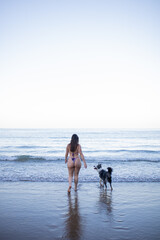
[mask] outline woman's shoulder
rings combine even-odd
[[[70,149],[70,142],[67,146],[68,149]]]
[[[81,149],[81,145],[79,143],[77,147],[79,149]]]

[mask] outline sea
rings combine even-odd
[[[79,177],[79,182],[99,182],[98,172],[94,170],[94,166],[101,162],[103,168],[112,167],[113,169],[113,182],[160,182],[160,129],[0,129],[0,182],[18,182],[22,181],[37,182],[68,182],[68,171],[67,166],[65,163],[65,153],[67,144],[70,143],[72,134],[77,134],[79,137],[79,142],[80,144],[87,163],[87,169],[84,168],[83,161]]]

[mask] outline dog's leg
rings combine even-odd
[[[101,184],[102,180],[101,178],[100,181],[100,187],[103,187],[102,182]]]
[[[112,185],[112,178],[110,178],[112,177],[108,178],[108,181],[110,185],[111,191],[113,190]]]
[[[100,187],[104,187],[104,182],[102,181],[104,180],[100,179]],[[103,184],[101,183],[103,182]]]
[[[100,180],[100,188],[101,186],[101,178]]]
[[[110,182],[111,192],[113,189],[112,184]]]
[[[107,190],[107,184],[105,179],[104,184]]]
[[[112,185],[112,180],[108,183],[110,183],[111,192],[113,190]]]

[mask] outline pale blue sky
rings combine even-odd
[[[0,0],[0,63],[1,67],[0,76],[0,108],[1,114],[0,127],[71,127],[138,128],[160,128],[160,113],[159,109],[160,97],[160,1],[152,0],[130,0],[104,1],[100,0],[94,1],[40,0],[18,1]]]

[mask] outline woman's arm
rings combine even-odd
[[[67,163],[67,160],[69,151],[69,147],[68,144],[66,148],[65,159],[65,163]]]
[[[81,146],[79,144],[79,152],[82,160],[84,164],[84,167],[87,168],[87,166],[84,156],[82,152]]]

